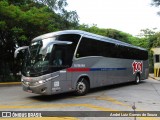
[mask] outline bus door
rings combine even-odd
[[[66,91],[70,90],[71,86],[71,79],[70,81],[67,77],[67,70],[66,70],[70,65],[69,61],[68,63],[67,47],[68,46],[62,45],[55,45],[55,47],[53,51],[53,57],[52,61],[53,69],[55,72],[57,76],[57,78],[55,79],[53,79],[52,84],[52,89],[56,89],[56,91],[58,90],[62,91]]]

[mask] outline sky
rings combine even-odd
[[[115,29],[131,34],[135,36],[139,34],[141,29],[145,29],[147,28],[151,29],[153,28],[157,28],[157,31],[160,31],[160,16],[157,15],[159,8],[150,5],[152,0],[67,0],[68,5],[67,9],[70,10],[76,10],[77,13],[79,17],[80,24],[87,24],[91,26],[91,25],[95,24],[100,28],[110,28]]]

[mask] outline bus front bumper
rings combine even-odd
[[[51,81],[48,81],[48,82],[36,85],[30,85],[30,83],[26,84],[25,82],[22,82],[23,90],[30,93],[33,93],[47,95],[51,95]]]

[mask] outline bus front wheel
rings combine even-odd
[[[76,92],[75,90],[76,95],[77,95],[81,96],[86,94],[89,90],[89,85],[88,81],[84,78],[82,78],[77,82],[76,87]]]

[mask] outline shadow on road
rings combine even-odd
[[[68,93],[64,93],[52,95],[43,95],[31,96],[27,98],[31,99],[41,102],[50,102],[57,101],[63,99],[70,99],[78,97],[73,93],[75,92],[70,92]],[[95,88],[90,90],[88,94],[85,96],[89,95],[93,95],[92,94],[108,90],[116,89],[124,87],[132,86],[136,85],[132,82],[130,83],[124,83],[120,84],[112,85],[101,87]],[[145,84],[146,83],[145,81],[140,81],[142,82],[138,85],[142,84]]]

